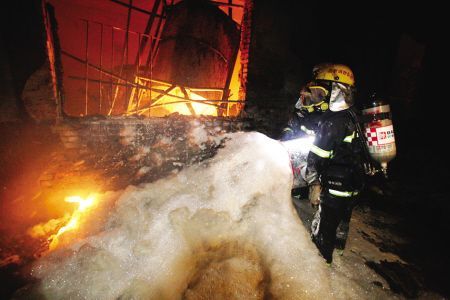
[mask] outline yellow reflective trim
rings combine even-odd
[[[304,132],[309,135],[315,136],[315,132],[312,130],[310,130],[303,125],[301,125],[300,129]]]
[[[302,105],[302,108],[306,109],[310,112],[313,112],[314,110],[314,106],[317,104],[311,104],[309,105]]]
[[[353,142],[352,141],[355,137],[355,132],[354,132],[350,135],[345,137],[343,141],[349,143]]]
[[[326,158],[330,158],[332,155],[332,151],[327,151],[320,148],[315,145],[312,145],[310,151],[319,156],[319,157]]]
[[[325,88],[321,86],[310,86],[307,88],[312,89],[321,89],[326,93],[324,94],[328,95],[328,90]]]
[[[312,112],[314,111],[314,107],[319,107],[323,110],[326,110],[328,107],[328,103],[324,102],[326,101],[322,101],[314,104],[306,105],[302,105],[302,109],[303,108],[308,110],[308,112]],[[322,108],[323,105],[326,105],[326,108]]]
[[[340,197],[350,197],[358,195],[359,192],[357,191],[351,192],[343,191],[339,191],[331,189],[329,189],[329,193],[332,195]]]
[[[294,131],[290,128],[284,128],[283,131],[292,131],[292,132]]]

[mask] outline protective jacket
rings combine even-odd
[[[334,196],[341,197],[350,197],[354,196],[361,190],[363,183],[364,172],[362,167],[360,143],[358,143],[355,123],[348,110],[356,108],[351,108],[337,112],[327,111],[321,115],[316,133],[316,137],[307,159],[306,180],[310,185],[319,180],[325,191]]]

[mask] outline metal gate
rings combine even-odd
[[[103,5],[114,5],[126,10],[126,26],[122,27],[89,18],[79,17],[70,22],[63,19],[64,30],[58,33],[56,37],[60,44],[60,50],[63,69],[63,80],[64,91],[62,108],[67,115],[79,116],[98,115],[129,115],[164,116],[174,112],[182,114],[191,115],[237,116],[242,109],[244,100],[230,97],[230,84],[236,68],[241,68],[239,57],[239,42],[229,62],[226,82],[222,87],[187,86],[178,82],[163,80],[154,77],[154,68],[165,26],[171,26],[166,22],[171,10],[179,6],[184,2],[193,0],[178,1],[152,0],[145,6],[143,0],[135,4],[133,0],[127,3],[117,0],[95,0]],[[244,5],[229,0],[228,3],[213,1],[208,2],[218,7],[232,19],[236,11],[243,11]],[[142,24],[142,15],[146,16],[145,28],[142,33],[132,27],[139,15]],[[72,34],[77,43],[67,39],[70,34],[70,24],[77,30],[77,34]],[[55,15],[58,22],[58,6]],[[80,4],[84,0],[77,0]],[[241,26],[237,23],[239,30]]]

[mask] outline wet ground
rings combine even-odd
[[[353,211],[347,245],[343,255],[334,254],[333,267],[337,269],[355,269],[347,274],[364,275],[357,266],[365,266],[370,269],[371,283],[393,292],[393,297],[428,299],[448,299],[449,295],[448,285],[449,279],[449,258],[446,252],[443,239],[445,228],[436,226],[433,233],[422,227],[432,222],[433,217],[429,218],[425,212],[428,208],[424,205],[416,210],[410,211],[400,208],[407,203],[397,204],[394,199],[397,191],[384,192],[380,189],[380,185],[372,183],[360,199],[358,204]],[[316,209],[311,207],[307,198],[306,190],[294,192],[293,202],[304,225],[309,229]],[[382,186],[385,191],[389,191],[388,187]],[[442,238],[431,241],[438,236]]]
[[[443,189],[430,189],[423,179],[414,177],[407,171],[399,172],[401,164],[394,169],[396,175],[387,183],[378,180],[368,185],[367,192],[361,196],[361,202],[355,209],[352,217],[349,241],[343,256],[336,256],[332,267],[334,272],[346,274],[356,281],[363,281],[376,287],[390,290],[393,298],[448,299],[450,294],[449,259],[446,243],[449,226],[447,215],[450,210]],[[28,275],[28,266],[47,246],[46,241],[33,239],[26,234],[26,229],[39,222],[56,216],[58,211],[36,210],[45,196],[42,191],[47,179],[43,175],[64,153],[56,135],[52,131],[50,126],[27,124],[1,125],[0,132],[2,139],[0,146],[0,205],[1,209],[0,238],[0,298],[9,299],[13,292],[32,280]],[[294,203],[304,224],[308,228],[314,211],[309,205],[303,193],[302,197],[294,198]],[[73,161],[71,167],[82,168],[83,163]]]

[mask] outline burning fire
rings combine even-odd
[[[97,195],[91,194],[85,199],[79,196],[70,196],[65,198],[65,201],[71,203],[78,203],[78,208],[75,210],[67,224],[59,229],[57,233],[53,235],[49,238],[50,242],[49,249],[52,250],[56,248],[59,242],[58,237],[65,232],[76,229],[79,225],[80,220],[85,212],[97,202]]]
[[[65,201],[69,203],[78,203],[78,206],[72,214],[73,215],[68,215],[68,214],[61,218],[57,219],[53,219],[49,221],[44,224],[39,224],[33,227],[28,233],[33,237],[39,237],[44,236],[53,231],[60,226],[65,223],[55,234],[51,235],[48,239],[50,242],[49,246],[49,250],[53,250],[59,245],[60,241],[60,236],[65,233],[76,229],[80,226],[80,222],[89,210],[98,202],[98,198],[96,194],[91,194],[85,198],[78,196],[70,196],[65,198]]]
[[[133,114],[138,114],[147,115],[155,117],[163,117],[176,112],[183,115],[203,115],[218,116],[218,103],[209,103],[207,99],[198,93],[204,92],[215,93],[217,98],[221,98],[222,90],[218,89],[195,89],[173,85],[162,81],[152,80],[148,78],[136,76],[135,83],[144,86],[151,86],[156,90],[150,91],[151,90],[133,88],[131,94],[128,106],[128,113]],[[161,93],[156,91],[164,92]]]

